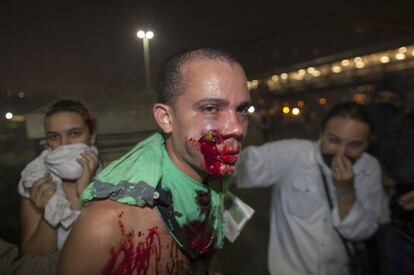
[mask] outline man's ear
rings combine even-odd
[[[156,103],[153,107],[153,114],[156,121],[159,126],[165,134],[168,134],[172,132],[172,124],[173,116],[172,111],[170,106],[165,104],[160,103]]]

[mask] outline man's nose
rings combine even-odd
[[[224,123],[225,127],[223,128],[223,132],[225,135],[229,135],[240,138],[244,136],[245,129],[247,124],[247,121],[243,120],[241,120],[238,116],[236,112],[229,112],[229,113],[226,117]]]

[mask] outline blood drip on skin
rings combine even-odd
[[[168,250],[169,248],[169,255],[171,260],[169,264],[168,262],[166,268],[168,274],[184,274],[186,270],[185,265],[181,251],[177,245],[176,245],[174,240],[171,240],[170,244],[166,246]]]
[[[183,227],[185,238],[186,236],[186,241],[192,249],[197,250],[200,256],[212,254],[215,248],[214,245],[214,230],[212,224],[212,219],[208,219],[204,222],[194,221],[187,224]],[[210,192],[206,192],[199,189],[196,193],[196,204],[200,207],[201,212],[208,217],[211,209],[211,196]]]
[[[160,274],[161,248],[160,238],[157,227],[148,229],[147,236],[139,231],[136,236],[141,237],[139,241],[135,242],[134,239],[135,234],[133,230],[126,232],[124,225],[121,220],[123,213],[123,211],[119,216],[118,224],[121,235],[121,239],[118,247],[112,247],[110,253],[110,257],[101,274],[108,275],[147,274],[150,269],[154,269],[156,274]],[[153,257],[154,261],[154,265],[150,266],[150,261]],[[146,238],[142,240],[143,236]]]
[[[190,247],[197,251],[201,255],[211,255],[214,251],[214,236],[212,228],[210,230],[206,230],[207,228],[206,224],[198,221],[194,221],[187,224],[183,227],[184,233],[186,237],[186,240]]]
[[[209,130],[202,135],[202,137],[197,140],[193,139],[190,139],[190,143],[194,145],[199,147],[201,152],[203,155],[206,168],[210,173],[217,178],[220,178],[233,172],[233,169],[229,165],[233,165],[237,160],[238,157],[235,155],[238,151],[223,143],[227,137],[221,134],[216,130]]]

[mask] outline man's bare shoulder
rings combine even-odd
[[[90,231],[94,236],[94,238],[106,238],[113,234],[119,237],[119,230],[123,227],[132,227],[136,229],[142,229],[154,226],[160,226],[162,222],[159,216],[154,208],[148,206],[144,207],[133,206],[116,202],[111,200],[97,200],[89,203],[82,212],[78,220],[76,227],[80,227],[83,233]]]
[[[140,207],[123,204],[109,200],[98,200],[89,203],[83,210],[74,226],[70,235],[65,244],[62,254],[59,266],[59,274],[99,274],[103,269],[112,255],[112,251],[116,250],[122,242],[132,234],[136,234],[140,232],[143,234],[152,228],[159,228],[159,234],[164,236],[168,235],[168,231],[166,231],[159,216],[153,207]],[[83,257],[80,259],[75,255],[93,255],[93,257]]]

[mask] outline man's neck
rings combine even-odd
[[[208,174],[202,171],[198,171],[192,167],[187,163],[183,160],[178,158],[175,153],[172,146],[171,141],[172,140],[168,139],[166,141],[166,149],[169,156],[172,161],[178,169],[179,169],[188,176],[197,182],[201,184],[203,183],[208,176]]]

